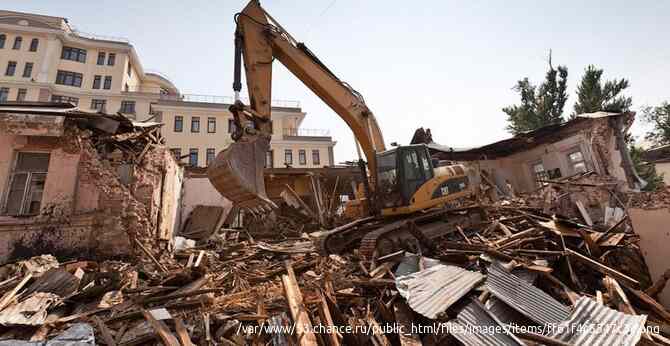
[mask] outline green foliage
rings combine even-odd
[[[612,112],[616,113],[629,111],[632,105],[632,98],[620,95],[629,85],[628,80],[624,79],[607,81],[603,86],[601,80],[603,73],[603,69],[598,69],[593,65],[589,65],[586,69],[581,81],[577,89],[577,101],[574,106],[574,110],[571,119],[580,114],[601,111]]]
[[[646,163],[642,156],[643,150],[635,146],[634,142],[632,140],[629,144],[629,152],[635,169],[639,176],[647,182],[647,185],[642,189],[645,191],[653,191],[664,185],[663,180],[664,179],[663,174],[658,174],[653,163]]]
[[[651,141],[655,144],[658,145],[670,144],[670,103],[664,101],[660,106],[654,107],[647,106],[642,109],[643,119],[648,122],[653,126],[652,130],[646,134],[645,138]]]
[[[550,55],[549,65],[549,69],[546,74],[545,81],[538,87],[534,86],[527,78],[518,81],[514,90],[520,93],[521,101],[520,105],[512,105],[502,109],[508,116],[508,123],[507,130],[514,134],[520,133],[536,129],[544,126],[563,122],[562,114],[565,103],[568,97],[566,91],[568,71],[566,66],[559,66],[555,70],[551,64],[551,57]]]

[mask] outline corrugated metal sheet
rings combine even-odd
[[[449,322],[451,333],[454,337],[466,346],[489,346],[525,345],[523,342],[504,328],[500,321],[477,300],[474,300],[469,304],[458,314],[456,319]],[[496,329],[503,331],[496,333]]]
[[[506,271],[497,261],[491,264],[488,270],[487,286],[493,295],[532,320],[541,324],[556,324],[567,319],[570,313],[570,309],[553,298],[538,288],[514,275]]]
[[[415,311],[429,318],[434,319],[441,313],[475,287],[485,279],[484,275],[478,272],[469,271],[459,267],[441,264],[437,264],[426,269],[396,278],[396,286],[402,296],[406,299],[409,306]]]
[[[640,339],[642,330],[646,321],[647,315],[629,315],[609,308],[588,297],[581,297],[576,302],[574,308],[568,320],[561,323],[557,329],[551,336],[552,337],[574,345],[636,345]]]

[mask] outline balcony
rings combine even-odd
[[[203,103],[222,104],[234,104],[234,97],[230,96],[209,95],[195,94],[182,94],[178,95],[160,95],[160,100]],[[293,108],[300,108],[300,102],[293,100],[271,100],[272,107]],[[248,98],[241,98],[241,101],[246,104],[250,104]]]
[[[283,128],[282,130],[283,140],[304,141],[332,141],[329,130],[325,129],[319,129],[297,128]]]

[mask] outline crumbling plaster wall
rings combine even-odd
[[[44,190],[40,215],[27,217],[0,216],[0,263],[48,252],[57,255],[89,256],[103,258],[124,257],[136,254],[133,244],[134,238],[144,243],[155,242],[155,238],[171,241],[177,218],[181,186],[182,171],[165,147],[154,147],[145,156],[141,164],[136,165],[132,182],[128,187],[121,182],[115,166],[107,160],[102,160],[89,139],[90,133],[70,126],[62,137],[26,136],[0,133],[0,179],[3,201],[7,190],[16,150],[50,152],[51,156]],[[168,183],[163,183],[165,176]]]

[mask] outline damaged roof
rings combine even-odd
[[[154,122],[138,122],[131,119],[121,113],[111,114],[81,111],[77,106],[70,103],[50,102],[24,102],[8,101],[0,103],[0,114],[8,116],[34,115],[43,116],[63,117],[72,120],[85,127],[98,130],[110,134],[115,134],[131,132],[138,128],[142,128],[147,129],[162,126],[162,123]]]
[[[518,152],[527,150],[539,145],[547,143],[552,143],[577,132],[591,125],[595,119],[608,118],[626,117],[633,120],[635,112],[618,113],[596,112],[583,114],[563,123],[548,125],[537,129],[518,134],[513,137],[479,147],[470,149],[461,149],[451,148],[434,143],[428,146],[432,154],[436,154],[440,159],[462,161],[467,161],[483,159],[493,159],[510,155]]]

